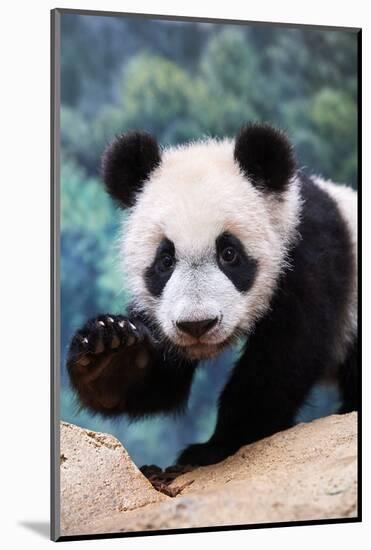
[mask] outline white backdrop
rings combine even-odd
[[[1,365],[2,375],[1,406],[1,542],[5,548],[39,548],[54,544],[48,540],[49,500],[49,176],[49,105],[50,99],[49,76],[49,9],[62,7],[225,18],[363,27],[364,98],[371,99],[370,80],[370,36],[371,18],[366,12],[367,1],[355,0],[346,4],[313,0],[306,2],[291,0],[248,2],[229,0],[227,4],[195,0],[180,1],[150,0],[62,1],[57,5],[48,0],[33,2],[19,0],[1,5],[1,70],[0,130],[2,155],[0,215],[0,246]],[[112,548],[125,545],[128,549],[147,548],[154,550],[171,548],[175,543],[179,549],[207,544],[263,547],[312,549],[316,546],[330,545],[336,549],[366,546],[366,530],[370,536],[370,500],[365,493],[370,493],[370,432],[368,424],[370,407],[365,388],[371,387],[370,364],[370,346],[366,338],[370,331],[370,258],[363,257],[365,287],[363,296],[364,310],[364,425],[368,428],[363,439],[365,453],[364,464],[369,467],[364,472],[364,524],[355,524],[182,535],[68,543],[70,548],[96,548],[108,545]],[[364,183],[363,187],[364,221],[364,242],[367,248],[370,231],[370,154],[370,125],[365,122],[364,141]],[[370,100],[364,106],[364,120],[370,122]]]

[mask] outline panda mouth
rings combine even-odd
[[[183,346],[181,349],[183,354],[192,359],[207,359],[212,358],[216,356],[220,353],[221,348],[220,344],[206,344],[198,343],[200,344],[195,344],[187,346]]]
[[[217,343],[213,342],[207,343],[199,341],[192,344],[179,346],[182,353],[188,357],[192,359],[209,359],[215,357],[220,354],[223,350],[231,344],[231,338],[227,338],[226,340]]]

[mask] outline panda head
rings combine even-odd
[[[130,132],[115,139],[103,155],[103,176],[108,193],[129,213],[124,222],[121,253],[135,307],[155,322],[162,337],[182,351],[185,356],[192,359],[212,357],[237,337],[248,334],[258,320],[267,310],[279,276],[284,268],[287,249],[295,237],[300,208],[295,158],[289,141],[283,133],[267,125],[244,125],[235,140],[220,140],[209,139],[161,150],[152,136],[143,132]]]

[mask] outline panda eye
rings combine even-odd
[[[159,259],[157,265],[158,270],[163,273],[167,272],[173,269],[175,265],[175,261],[174,257],[169,254],[163,254]]]
[[[224,264],[231,265],[236,265],[238,262],[239,257],[237,252],[234,247],[230,246],[228,246],[221,251],[219,257],[220,257],[220,261]]]

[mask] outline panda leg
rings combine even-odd
[[[293,426],[295,417],[299,408],[305,400],[309,392],[318,379],[323,366],[315,358],[303,357],[299,361],[295,355],[287,354],[286,361],[282,361],[281,354],[266,346],[257,353],[251,353],[251,344],[237,364],[219,399],[218,417],[215,432],[207,443],[192,445],[184,450],[176,461],[180,464],[205,465],[221,461],[238,450],[242,446],[253,442]]]
[[[343,364],[340,365],[339,372],[339,383],[342,399],[342,405],[338,413],[347,413],[353,411],[357,411],[359,407],[358,374],[358,343],[356,339],[352,345]]]

